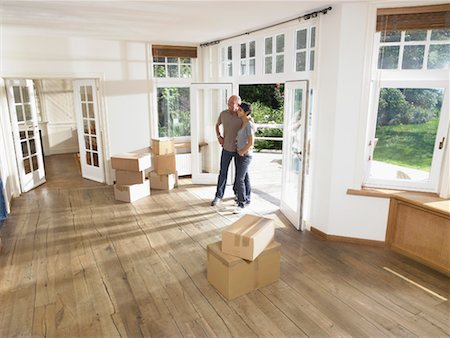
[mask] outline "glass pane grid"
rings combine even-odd
[[[450,29],[444,29],[440,30],[419,30],[396,32],[380,32],[380,41],[378,57],[378,69],[436,69],[448,69],[450,60]]]
[[[153,76],[161,78],[192,78],[192,58],[186,58],[166,57],[168,58],[160,57],[153,57]],[[224,52],[222,52],[221,60],[224,56]]]

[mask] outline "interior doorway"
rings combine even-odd
[[[48,187],[61,185],[76,186],[83,186],[92,184],[84,178],[103,183],[105,179],[101,142],[99,135],[100,125],[95,80],[78,80],[58,78],[44,78],[40,79],[6,79],[10,121],[13,132],[15,150],[22,193],[28,191],[44,183]],[[89,164],[95,169],[89,171]]]

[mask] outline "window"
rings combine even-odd
[[[255,75],[256,67],[255,69],[256,62],[256,58],[255,41],[250,41],[252,42],[245,43],[241,43],[240,46],[240,72],[239,70],[240,75]]]
[[[438,192],[439,188],[442,163],[449,122],[449,93],[448,70],[450,59],[450,29],[439,26],[439,6],[422,6],[405,9],[390,8],[378,10],[377,27],[374,50],[375,59],[373,63],[372,82],[373,103],[371,107],[371,124],[367,142],[367,167],[364,185],[368,186]],[[411,13],[417,10],[425,10],[425,13]],[[432,26],[427,28],[429,18]],[[380,12],[387,13],[380,17]]]
[[[431,30],[414,30],[396,31],[380,32],[380,43],[378,57],[378,69],[404,70],[413,69],[448,69],[450,60],[450,29],[435,29]]]
[[[264,40],[264,74],[280,73],[284,73],[284,62],[285,40],[285,34],[280,34],[273,37],[266,37]]]
[[[220,64],[221,76],[224,77],[230,77],[233,75],[232,68],[232,46],[221,47],[221,57]]]
[[[191,58],[169,57],[153,57],[153,71],[154,77],[161,78],[192,78],[192,62]]]
[[[159,137],[175,137],[190,136],[190,91],[189,87],[159,87],[157,90],[158,116],[158,133]]]
[[[296,31],[295,36],[295,72],[305,71],[309,70],[310,71],[314,71],[315,53],[315,45],[316,29],[317,28],[313,27],[301,29]]]

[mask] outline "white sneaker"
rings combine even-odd
[[[244,208],[239,206],[235,208],[233,212],[233,214],[239,214],[243,212],[244,210]]]

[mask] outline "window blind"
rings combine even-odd
[[[394,31],[411,30],[434,29],[450,28],[450,4],[441,4],[437,5],[407,7],[385,8],[381,8],[377,10],[377,18],[376,31]]]
[[[153,57],[168,57],[191,58],[197,58],[197,47],[185,46],[181,46],[159,45],[152,45],[152,53]]]

